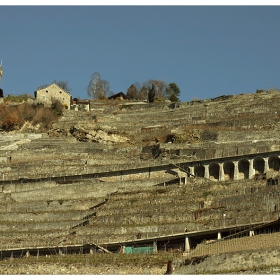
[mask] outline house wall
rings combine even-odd
[[[43,104],[51,105],[53,99],[57,99],[61,101],[63,103],[61,104],[67,105],[67,106],[70,111],[71,99],[71,95],[62,89],[58,86],[54,84],[51,85],[43,89],[37,90],[36,99],[38,103],[45,103]]]

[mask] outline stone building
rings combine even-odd
[[[63,105],[68,109],[70,109],[70,106],[72,102],[72,98],[71,94],[60,87],[55,83],[52,83],[52,84],[44,88],[36,90],[34,93],[37,103],[43,103],[47,105],[51,105],[52,101],[58,99],[56,100],[60,100]]]

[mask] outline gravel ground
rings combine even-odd
[[[166,271],[166,265],[161,267],[155,266],[132,266],[120,266],[114,265],[110,266],[106,265],[102,266],[100,265],[96,266],[81,264],[46,264],[42,263],[38,264],[18,264],[14,264],[11,263],[7,264],[0,264],[0,274],[3,275],[53,275],[163,275]]]
[[[7,261],[7,264],[4,263],[0,264],[0,275],[164,275],[166,271],[166,265],[162,266],[150,265],[138,265],[131,266],[125,265],[95,265],[95,266],[88,264],[83,263],[79,264],[44,263],[35,263],[31,264],[21,263],[11,263]],[[273,275],[280,275],[280,267],[272,267],[272,268],[229,272],[230,273],[222,273],[229,275],[258,275],[262,274]],[[172,275],[188,275],[187,267],[181,266],[173,271]],[[207,272],[202,274],[207,274]]]
[[[279,275],[280,273],[280,268],[276,267],[274,268],[250,270],[246,270],[230,272],[224,272],[220,274],[227,275],[265,275],[263,274],[272,275]],[[188,275],[187,269],[183,267],[182,267],[172,273],[175,275]],[[200,275],[205,275],[208,273],[206,272],[202,274]],[[196,275],[198,275],[197,273]]]
[[[228,273],[229,275],[234,274],[251,275],[267,274],[270,275],[279,275],[280,273],[280,269],[279,267],[275,267],[275,268],[264,269],[256,270],[252,271],[252,270],[245,271],[241,271],[237,272]]]

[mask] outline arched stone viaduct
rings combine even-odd
[[[188,174],[188,178],[192,176],[205,178],[218,181],[236,180],[245,179],[253,179],[255,175],[268,173],[266,172],[271,171],[280,171],[280,151],[271,152],[260,154],[254,154],[223,158],[193,162],[180,165]]]
[[[144,179],[153,179],[160,178],[161,174],[168,173],[175,175],[180,178],[180,184],[182,178],[185,182],[190,181],[192,177],[211,179],[213,181],[226,181],[258,178],[262,179],[266,178],[268,182],[271,177],[267,176],[267,172],[275,171],[275,176],[269,184],[278,184],[278,176],[280,179],[280,150],[271,152],[243,155],[239,155],[228,157],[208,159],[197,161],[182,161],[174,163],[170,163],[159,165],[156,164],[148,167],[138,166],[133,167],[128,165],[128,168],[119,170],[104,170],[104,167],[94,167],[91,169],[87,166],[85,173],[73,175],[74,174],[55,174],[54,176],[44,177],[32,176],[32,178],[15,178],[17,179],[8,178],[8,174],[0,173],[0,179],[2,176],[4,180],[0,180],[0,184],[5,184],[15,182],[27,182],[68,180],[92,178],[103,178],[107,177],[112,179],[108,181],[115,181],[113,182],[130,180],[131,178]],[[262,176],[266,173],[266,177]],[[164,182],[164,179],[160,181]]]

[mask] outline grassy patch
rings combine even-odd
[[[161,194],[166,193],[169,191],[165,188],[160,188],[162,189],[155,189],[153,192],[156,194]]]
[[[132,200],[131,198],[130,203],[133,204],[139,201],[139,199],[135,198],[133,199]]]
[[[207,191],[202,193],[203,198],[208,198],[206,197],[212,194],[212,192],[211,191]]]
[[[51,255],[47,258],[44,256],[30,256],[29,258],[21,257],[16,257],[11,260],[8,258],[0,260],[0,265],[6,265],[8,260],[10,262],[17,265],[24,264],[30,264],[30,265],[38,263],[43,264],[53,264],[57,263],[62,264],[83,264],[106,265],[110,265],[112,264],[121,266],[122,265],[165,265],[168,261],[176,258],[178,254],[174,253],[167,253],[145,254],[121,254],[115,253],[109,254],[96,253],[92,254],[71,254],[61,255],[57,254],[55,255]]]

